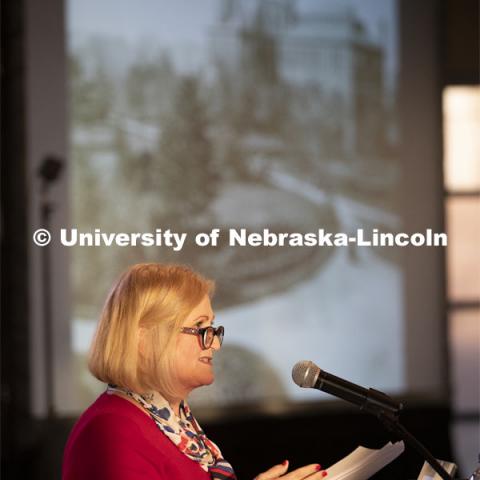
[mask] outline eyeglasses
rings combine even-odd
[[[218,339],[221,346],[222,345],[224,336],[224,326],[219,326],[216,328],[212,326],[208,326],[210,327],[196,328],[183,327],[180,332],[182,333],[200,336],[201,344],[202,349],[207,349],[211,347],[214,341],[215,335]]]

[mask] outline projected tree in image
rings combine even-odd
[[[208,128],[206,108],[200,97],[198,81],[195,77],[186,77],[181,80],[176,94],[173,111],[166,119],[165,126],[160,136],[158,156],[154,171],[158,193],[164,207],[165,213],[158,218],[158,224],[166,223],[171,224],[180,229],[188,225],[194,216],[198,215],[207,210],[212,199],[214,198],[218,176],[213,164],[213,149],[207,132]]]

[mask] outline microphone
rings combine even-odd
[[[359,406],[363,410],[376,414],[386,410],[389,414],[397,414],[403,407],[402,403],[397,402],[384,393],[371,388],[367,389],[321,370],[316,364],[311,361],[300,361],[295,364],[292,370],[292,380],[299,386],[305,388],[312,388],[320,390]]]

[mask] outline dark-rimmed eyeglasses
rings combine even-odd
[[[214,341],[215,335],[218,339],[221,346],[222,345],[224,336],[224,327],[222,326],[215,327],[211,326],[207,326],[209,327],[197,328],[198,327],[193,328],[185,327],[181,328],[181,333],[195,335],[199,336],[201,342],[201,346],[203,350],[210,348]]]

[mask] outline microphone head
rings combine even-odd
[[[295,364],[292,370],[292,378],[294,382],[299,386],[305,388],[310,388],[314,387],[319,375],[321,371],[317,365],[311,361],[300,361]]]

